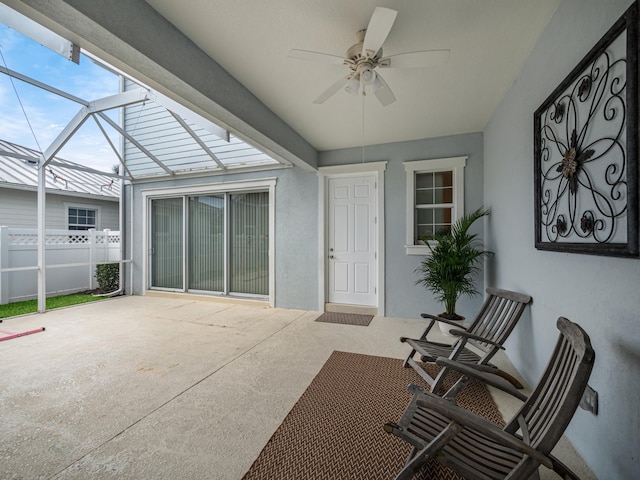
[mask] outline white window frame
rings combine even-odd
[[[466,164],[467,156],[456,157],[422,160],[404,162],[406,176],[406,255],[428,255],[430,252],[428,245],[414,245],[415,221],[415,210],[416,206],[415,201],[416,194],[415,189],[415,175],[421,173],[430,173],[446,171],[451,171],[453,175],[453,195],[454,201],[451,206],[453,211],[453,217],[454,221],[460,218],[464,212],[464,168]]]
[[[91,227],[92,229],[101,230],[101,209],[99,206],[87,204],[79,204],[67,202],[63,203],[65,210],[65,229],[68,230],[70,229],[69,218],[69,209],[72,208],[88,210],[95,210],[95,226]]]

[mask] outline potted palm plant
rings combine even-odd
[[[475,234],[471,234],[467,231],[475,221],[490,214],[490,209],[483,207],[463,216],[452,224],[450,230],[437,234],[430,238],[424,239],[430,250],[430,255],[425,257],[416,271],[420,276],[415,284],[421,284],[434,294],[437,300],[443,303],[446,311],[437,316],[450,320],[464,320],[464,318],[456,313],[456,303],[462,294],[472,296],[479,293],[475,285],[474,276],[480,269],[480,261],[492,253],[485,250]]]

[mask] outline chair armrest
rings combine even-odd
[[[465,326],[460,325],[460,322],[452,321],[445,319],[441,318],[437,316],[426,313],[422,313],[421,317],[429,320],[429,323],[421,335],[417,340],[426,340],[429,333],[437,321],[443,322],[464,330],[466,330]],[[400,340],[401,342],[405,342],[409,337],[401,337]]]
[[[443,357],[438,357],[435,362],[438,365],[444,367],[448,367],[465,375],[479,380],[512,395],[522,401],[526,401],[528,397],[516,389],[508,382],[498,375],[482,371],[484,365],[475,365],[463,363]]]
[[[448,400],[439,397],[429,392],[419,393],[417,404],[421,407],[431,409],[453,421],[465,427],[473,430],[492,439],[505,447],[514,449],[533,458],[550,469],[554,467],[551,459],[526,443],[519,438],[499,428],[494,424],[486,419],[470,412],[454,404]]]
[[[471,339],[492,345],[497,348],[504,349],[502,345],[497,342],[493,341],[477,335],[472,334],[464,330],[454,329],[450,329],[449,333],[456,336],[466,337],[467,339]]]
[[[425,313],[421,313],[421,317],[427,319],[427,318],[432,320],[442,322],[459,328],[466,331],[465,327],[461,325],[461,321],[450,320],[446,319],[433,315]]]

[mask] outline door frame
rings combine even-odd
[[[385,235],[384,199],[385,195],[384,186],[384,174],[388,161],[375,162],[321,167],[318,168],[319,187],[318,216],[318,231],[320,232],[318,245],[319,299],[320,310],[324,310],[324,306],[328,297],[328,286],[329,282],[327,261],[328,227],[328,179],[333,178],[371,175],[375,177],[377,192],[376,210],[375,215],[377,220],[376,229],[377,253],[376,257],[377,279],[377,303],[378,315],[384,316],[385,312],[385,245],[384,241]]]

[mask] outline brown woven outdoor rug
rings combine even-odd
[[[325,312],[319,317],[315,320],[318,322],[345,324],[351,325],[368,326],[373,318],[373,315],[352,314],[332,312]]]
[[[410,449],[405,442],[383,431],[384,422],[399,420],[411,397],[407,390],[407,384],[413,383],[426,387],[424,382],[413,369],[402,367],[402,360],[335,351],[331,356],[276,431],[242,480],[352,479],[356,480],[393,479],[403,466]],[[503,421],[495,403],[483,383],[472,381],[457,397],[458,404],[504,426]],[[414,478],[422,480],[456,479],[461,478],[444,467],[434,463],[425,466]],[[427,370],[432,374],[440,367],[427,365]],[[455,377],[449,374],[449,386]]]

